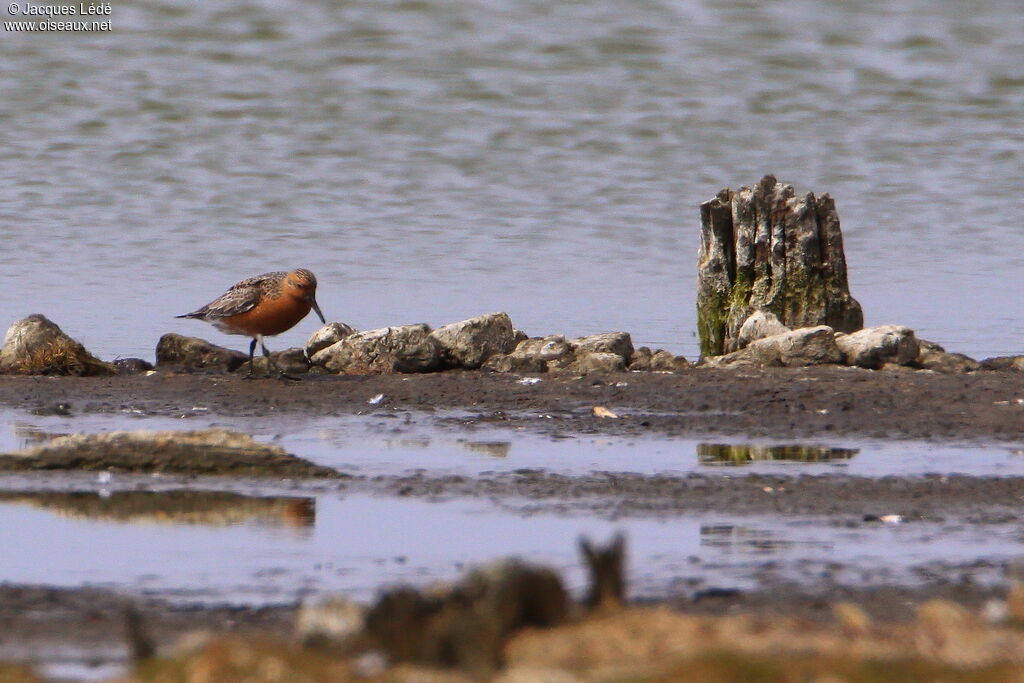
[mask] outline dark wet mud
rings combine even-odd
[[[461,371],[420,375],[350,376],[305,376],[298,382],[264,379],[249,381],[226,375],[178,375],[159,373],[149,376],[91,378],[0,377],[0,406],[61,414],[133,412],[138,415],[170,416],[187,415],[199,405],[210,414],[254,417],[287,414],[310,416],[343,415],[381,410],[460,411],[463,416],[440,418],[459,427],[486,424],[527,427],[551,433],[628,435],[654,432],[666,435],[739,434],[781,438],[843,436],[882,438],[1012,440],[1024,438],[1024,373],[1004,370],[947,376],[923,371],[878,371],[823,367],[802,369],[738,370],[697,369],[679,374],[631,373],[578,377],[542,375],[535,378]],[[591,411],[596,405],[610,409],[619,419],[596,417]]]

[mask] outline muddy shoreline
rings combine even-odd
[[[74,431],[75,417],[96,414],[138,417],[245,417],[406,416],[456,434],[485,434],[492,426],[560,439],[588,435],[670,438],[719,435],[791,440],[843,437],[970,442],[1015,450],[1024,439],[1024,373],[1001,370],[950,376],[920,371],[878,371],[822,367],[805,369],[753,370],[698,369],[677,374],[620,373],[582,377],[547,375],[535,377],[456,371],[426,375],[306,376],[296,382],[217,375],[163,373],[100,378],[0,377],[0,405],[11,410],[66,418]],[[842,474],[757,474],[726,467],[705,473],[645,475],[630,472],[626,462],[616,471],[564,474],[531,469],[466,476],[423,471],[379,475],[355,474],[340,480],[278,482],[272,494],[335,495],[368,494],[386,499],[417,498],[429,501],[480,499],[517,515],[593,516],[611,520],[672,517],[709,511],[744,518],[809,519],[835,531],[881,529],[884,517],[897,517],[900,525],[930,526],[938,537],[951,528],[983,534],[994,525],[1019,525],[1024,477],[944,475],[864,477]],[[129,601],[139,610],[156,643],[166,648],[187,632],[205,630],[289,637],[297,605],[242,606],[177,603],[105,589],[0,584],[0,660],[54,661],[56,651],[76,675],[88,675],[90,666],[118,668],[126,659],[123,612]],[[1017,570],[1013,560],[979,557],[971,561],[921,568],[919,581],[897,585],[851,585],[831,580],[845,571],[841,563],[827,568],[815,583],[802,585],[765,572],[753,590],[678,587],[661,595],[662,604],[698,614],[790,615],[810,619],[830,619],[834,601],[852,601],[876,619],[910,620],[917,605],[934,598],[948,598],[977,611],[990,600],[1004,598]],[[267,491],[245,478],[168,478],[159,484],[125,479],[122,485],[140,492],[178,486]],[[82,490],[84,479],[51,474],[6,475],[5,490]],[[594,406],[604,407],[619,417],[596,417]]]
[[[617,373],[579,377],[546,375],[531,377],[463,371],[415,375],[335,376],[309,375],[296,382],[268,379],[244,380],[237,376],[157,373],[150,376],[121,376],[108,378],[0,377],[0,406],[43,414],[128,413],[139,416],[190,416],[198,405],[209,415],[256,417],[273,415],[326,416],[405,411],[438,411],[438,422],[460,428],[491,424],[525,428],[551,434],[594,434],[623,435],[655,433],[667,436],[719,434],[779,438],[854,436],[870,438],[1005,441],[1024,440],[1024,372],[988,371],[950,376],[924,371],[877,371],[832,367],[794,369],[737,370],[697,369],[681,373]],[[598,418],[590,412],[595,405],[611,409],[620,419]]]

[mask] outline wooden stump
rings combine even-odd
[[[773,313],[782,323],[791,328],[827,325],[841,332],[852,332],[863,328],[863,309],[850,294],[840,224],[833,200],[827,193],[818,198],[812,193],[797,198],[791,185],[778,183],[775,177],[767,174],[754,188],[724,189],[717,196],[701,205],[701,239],[697,293],[698,325],[702,356],[709,357],[737,350],[740,326],[756,309]]]

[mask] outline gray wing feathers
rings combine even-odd
[[[249,311],[258,304],[268,285],[287,274],[283,272],[274,272],[253,277],[240,281],[215,300],[195,311],[178,317],[198,318],[206,320],[214,320],[238,315]]]

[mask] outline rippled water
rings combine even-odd
[[[843,221],[854,294],[864,303],[868,323],[901,322],[952,348],[978,356],[1020,352],[1024,193],[1024,16],[1015,0],[973,4],[927,0],[862,3],[786,0],[766,4],[736,0],[540,2],[513,0],[245,1],[226,5],[172,0],[114,3],[111,34],[4,33],[0,47],[0,322],[43,311],[101,355],[150,355],[161,332],[218,334],[172,316],[204,303],[244,275],[304,265],[319,274],[324,313],[362,328],[421,321],[437,324],[503,308],[529,334],[629,329],[637,342],[695,355],[695,256],[698,243],[698,204],[723,187],[752,183],[769,171],[805,190],[833,193]],[[310,318],[275,344],[298,344],[316,325]]]

